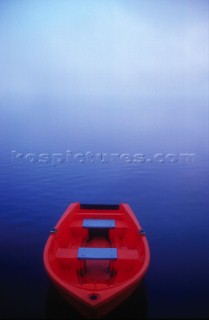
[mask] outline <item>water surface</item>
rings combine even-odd
[[[1,138],[1,229],[1,287],[2,293],[1,316],[8,318],[52,318],[61,313],[61,317],[77,318],[81,317],[59,297],[52,287],[43,267],[42,256],[44,246],[50,230],[60,217],[69,203],[77,201],[85,203],[115,203],[126,202],[130,204],[141,224],[146,231],[151,253],[151,264],[143,283],[132,297],[122,306],[106,319],[119,315],[122,319],[127,316],[126,310],[134,309],[128,318],[205,317],[209,315],[208,303],[209,267],[208,249],[209,245],[208,228],[209,219],[208,210],[208,147],[206,140],[208,127],[206,106],[192,105],[189,110],[185,106],[173,105],[142,105],[140,100],[133,105],[117,100],[110,108],[110,101],[103,101],[98,107],[97,102],[75,100],[70,103],[61,105],[38,103],[27,108],[20,104],[21,113],[16,110],[12,104],[5,103],[3,111],[4,120],[1,129],[4,134]],[[182,153],[193,154],[191,158],[180,158]]]

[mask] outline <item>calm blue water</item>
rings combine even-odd
[[[209,224],[208,199],[209,172],[208,155],[208,107],[205,101],[170,101],[159,99],[155,101],[126,98],[93,99],[88,97],[74,98],[67,102],[61,101],[57,102],[41,99],[32,102],[7,100],[3,101],[1,111],[0,141],[1,145],[0,182],[1,230],[0,234],[1,260],[1,289],[0,318],[59,318],[80,319],[79,315],[60,298],[51,286],[43,267],[42,259],[43,249],[50,230],[60,217],[69,203],[77,201],[85,203],[115,203],[126,202],[130,204],[146,233],[150,245],[151,259],[150,268],[142,284],[136,292],[126,303],[109,315],[106,319],[121,318],[184,318],[209,317],[209,257],[208,253],[209,243],[208,228]],[[181,154],[194,154],[187,159]]]

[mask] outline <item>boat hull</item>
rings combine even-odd
[[[121,204],[117,206],[97,206],[81,205],[77,202],[68,207],[64,214],[58,222],[48,239],[44,251],[44,265],[49,276],[60,294],[67,301],[84,316],[87,318],[94,319],[102,318],[118,306],[131,295],[138,286],[143,278],[148,268],[150,257],[149,249],[145,234],[135,217],[130,207],[126,204]]]
[[[141,281],[137,283],[133,284],[130,288],[126,288],[126,290],[124,291],[118,292],[118,293],[115,297],[110,300],[100,304],[100,305],[94,307],[90,305],[85,304],[83,300],[78,297],[73,296],[69,291],[66,291],[61,288],[54,283],[54,285],[58,293],[62,296],[64,300],[68,303],[81,314],[88,319],[98,319],[102,318],[108,314],[123,303],[125,301],[129,298],[128,297],[132,295],[139,285]]]

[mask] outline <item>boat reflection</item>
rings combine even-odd
[[[145,281],[142,281],[133,294],[123,303],[103,318],[104,320],[119,319],[147,319],[148,304],[147,301],[146,286]],[[86,319],[75,310],[70,304],[63,299],[57,291],[55,287],[50,283],[48,290],[46,302],[46,319],[64,319],[81,320]]]

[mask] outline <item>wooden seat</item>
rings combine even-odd
[[[80,261],[80,274],[81,276],[85,274],[86,268],[86,261],[89,260],[109,260],[109,270],[110,274],[112,273],[114,261],[117,259],[117,249],[115,248],[104,248],[80,247],[78,251],[78,255],[77,256]]]
[[[82,226],[85,228],[101,228],[106,229],[115,228],[115,220],[113,219],[84,219],[83,222]]]
[[[93,248],[81,247],[83,248],[79,248],[77,257],[79,258],[77,259],[88,260],[86,259],[93,260],[113,260],[117,259],[117,249],[115,248]]]

